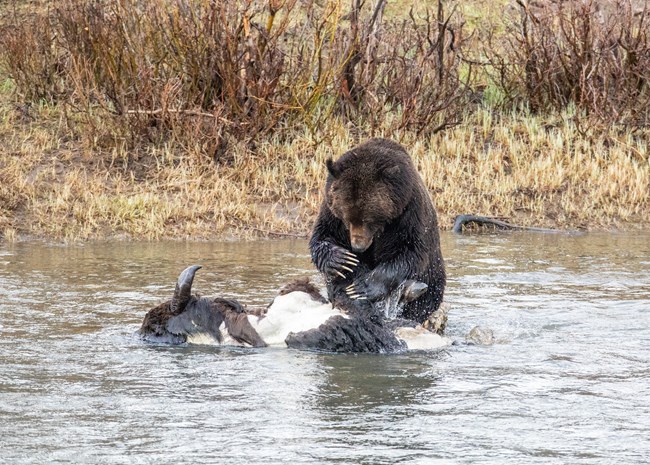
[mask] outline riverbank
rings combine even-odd
[[[1,241],[38,240],[71,242],[108,239],[143,240],[205,240],[308,235],[321,202],[326,158],[335,158],[370,136],[391,138],[403,144],[415,160],[436,205],[442,229],[450,229],[457,214],[494,216],[518,225],[581,230],[630,230],[650,227],[650,130],[648,61],[635,58],[648,56],[648,12],[633,4],[613,4],[604,17],[598,2],[572,2],[564,7],[478,0],[410,10],[417,2],[378,2],[351,10],[342,2],[276,2],[138,1],[97,3],[83,0],[52,3],[20,1],[0,8],[0,151],[0,235]],[[609,41],[620,32],[616,47]]]
[[[291,140],[269,140],[251,147],[243,143],[230,145],[219,158],[208,158],[197,148],[150,144],[145,149],[129,150],[95,140],[92,144],[69,128],[55,106],[28,107],[14,102],[5,91],[0,106],[0,233],[4,242],[31,239],[70,242],[107,239],[144,240],[176,239],[187,240],[219,240],[293,236],[306,237],[318,211],[326,172],[324,162],[329,157],[337,157],[358,142],[350,128],[332,118],[318,133],[297,130]],[[647,135],[582,135],[570,120],[557,116],[536,117],[523,113],[500,116],[486,108],[467,117],[461,124],[423,140],[405,131],[400,140],[409,150],[430,191],[439,214],[441,229],[450,229],[455,215],[468,213],[505,218],[512,223],[564,229],[601,230],[626,230],[647,229],[650,224],[650,167],[648,161]]]

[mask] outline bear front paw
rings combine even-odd
[[[358,279],[345,289],[346,294],[352,299],[357,300],[365,300],[376,301],[382,299],[388,295],[388,291],[387,286],[379,282],[377,282],[371,279]]]
[[[329,256],[329,258],[325,264],[325,273],[333,277],[338,276],[343,279],[347,279],[345,272],[353,273],[355,268],[359,263],[359,261],[353,253],[341,247],[335,245],[331,245]]]

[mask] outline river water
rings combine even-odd
[[[650,234],[587,234],[582,236],[512,233],[495,235],[442,236],[449,277],[446,299],[451,305],[447,334],[458,343],[436,353],[416,352],[399,355],[330,355],[278,349],[251,349],[192,346],[169,347],[146,344],[132,337],[147,309],[170,297],[178,274],[187,264],[202,263],[193,287],[202,294],[235,297],[249,304],[267,304],[280,286],[295,277],[314,274],[304,241],[268,241],[237,243],[94,243],[81,246],[60,246],[26,243],[0,246],[0,464],[74,463],[131,464],[161,463],[290,464],[647,464],[650,458]],[[494,345],[466,345],[465,337],[475,325],[494,332]]]

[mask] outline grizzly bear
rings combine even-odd
[[[392,315],[422,323],[441,305],[446,281],[445,267],[441,252],[436,212],[426,188],[405,148],[395,142],[384,139],[372,139],[344,153],[337,161],[327,160],[328,175],[325,188],[325,196],[311,236],[309,245],[313,263],[326,277],[328,296],[334,302],[343,291],[352,299],[369,300],[381,308],[381,302],[406,280],[414,280],[429,286],[420,297],[404,304],[400,315]]]

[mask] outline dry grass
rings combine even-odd
[[[201,150],[155,147],[138,154],[118,149],[88,151],[59,121],[56,110],[48,107],[33,108],[28,116],[4,99],[0,107],[0,231],[7,242],[30,237],[66,241],[112,238],[141,239],[219,239],[290,235],[307,236],[321,200],[325,158],[337,156],[358,142],[348,127],[333,120],[323,133],[329,135],[325,141],[314,141],[312,131],[298,132],[290,142],[266,141],[252,151],[242,143],[231,150],[229,163],[218,164],[201,158]],[[603,229],[610,228],[630,229],[648,227],[650,216],[650,170],[646,138],[631,136],[586,139],[569,123],[550,125],[538,117],[516,114],[498,119],[487,109],[466,119],[461,125],[424,141],[411,133],[403,133],[403,143],[408,146],[434,198],[444,229],[450,228],[454,215],[468,213],[506,217],[519,224],[571,228]]]
[[[438,192],[435,202],[443,217],[443,224],[448,226],[455,214],[466,213],[505,217],[518,224],[574,229],[647,228],[650,217],[650,169],[646,138],[627,135],[618,140],[605,136],[591,140],[581,136],[574,125],[566,123],[558,127],[550,126],[541,118],[514,114],[499,120],[492,120],[488,112],[483,112],[483,124],[465,124],[441,136],[430,144],[437,149],[434,156],[421,144],[416,144],[413,151],[419,162],[420,169],[431,191]]]

